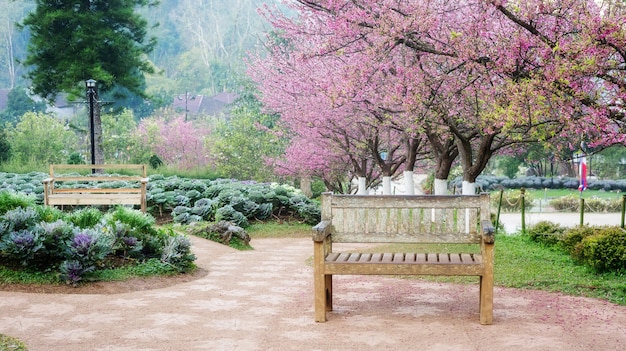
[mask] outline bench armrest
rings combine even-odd
[[[140,181],[142,183],[148,183],[149,179],[150,178],[141,178]]]
[[[493,244],[495,241],[495,229],[492,224],[490,220],[484,220],[481,222],[482,232],[482,238],[485,244]]]
[[[50,183],[54,181],[54,178],[46,178],[41,181],[44,183]]]
[[[331,231],[330,229],[331,227],[331,222],[329,221],[322,221],[313,227],[313,241],[320,242],[324,241]]]

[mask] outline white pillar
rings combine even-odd
[[[436,179],[435,177],[434,182],[434,195],[447,195],[448,193],[448,184],[447,179]]]
[[[383,195],[391,195],[391,177],[389,176],[383,176]]]
[[[413,171],[404,171],[403,174],[405,185],[405,191],[407,195],[414,195],[415,193],[415,188],[413,176]]]
[[[367,195],[368,193],[366,185],[366,178],[364,177],[358,177],[358,190],[357,194],[360,195]]]
[[[465,195],[475,195],[476,193],[476,184],[475,182],[471,183],[467,181],[463,181],[462,184],[462,194]]]

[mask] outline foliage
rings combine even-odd
[[[556,248],[544,245],[539,245],[526,235],[520,235],[514,236],[504,235],[497,238],[496,259],[498,267],[495,278],[495,285],[526,289],[537,289],[563,293],[573,295],[601,298],[626,306],[626,286],[624,282],[623,274],[613,272],[601,273],[595,272],[587,266],[578,264],[571,256]]]
[[[164,165],[176,167],[182,169],[203,168],[211,164],[211,160],[210,156],[211,153],[207,146],[207,139],[209,135],[209,129],[195,122],[187,121],[181,116],[170,121],[160,118],[149,118],[141,121],[137,130],[137,136],[141,143],[149,148],[151,152],[150,159],[154,154],[162,161]]]
[[[2,334],[0,334],[0,351],[26,351],[27,349],[25,344],[19,340],[15,338]]]
[[[279,115],[263,113],[261,105],[251,92],[243,92],[235,102],[229,119],[218,120],[215,128],[213,142],[213,151],[216,155],[216,167],[220,173],[227,177],[260,181],[265,181],[275,178],[272,168],[267,165],[267,158],[272,158],[281,155],[284,151],[286,140],[284,133],[277,124]]]
[[[103,213],[96,208],[92,207],[86,207],[72,212],[67,215],[66,220],[80,228],[89,228],[94,226],[98,224],[103,217]]]
[[[27,163],[30,159],[41,164],[61,163],[65,162],[69,154],[75,151],[77,146],[77,140],[73,132],[66,129],[62,122],[58,119],[51,115],[29,112],[24,114],[15,126],[7,129],[7,135],[12,152],[12,157],[19,162]],[[37,139],[37,143],[32,141]]]
[[[561,247],[572,256],[576,255],[575,251],[577,247],[583,239],[587,237],[595,234],[598,230],[598,228],[589,226],[576,226],[578,227],[569,228],[565,231],[560,244]]]
[[[618,227],[602,228],[594,234],[585,237],[574,247],[573,254],[576,259],[590,266],[599,272],[616,271],[626,271],[626,231]]]
[[[162,250],[161,261],[170,265],[181,272],[188,272],[193,266],[193,262],[196,257],[191,252],[191,243],[188,237],[180,235],[171,235],[167,237]]]
[[[547,245],[552,246],[557,244],[563,239],[566,228],[554,223],[547,221],[541,221],[531,226],[527,231],[527,235],[534,241],[543,244]]]
[[[70,284],[76,284],[84,278],[109,267],[109,262],[116,259],[125,262],[141,262],[152,259],[159,259],[170,268],[180,272],[186,272],[193,268],[194,255],[190,252],[190,242],[186,238],[171,231],[155,228],[153,218],[136,210],[119,207],[105,214],[94,208],[88,208],[73,212],[65,213],[55,210],[44,209],[31,203],[26,207],[19,207],[5,212],[0,218],[0,264],[14,270],[24,269],[36,272],[58,272],[61,279]],[[12,197],[0,196],[0,206],[7,208],[13,201]],[[8,199],[6,205],[1,202],[2,198]]]
[[[238,250],[249,250],[253,248],[250,245],[250,236],[242,227],[238,226],[234,223],[227,221],[217,221],[219,222],[207,223],[197,223],[187,228],[188,234],[211,240],[229,246]]]
[[[7,97],[7,106],[5,110],[0,113],[0,121],[3,124],[13,125],[18,122],[22,115],[28,112],[45,112],[46,108],[46,102],[36,102],[31,99],[24,88],[17,87],[10,90]]]
[[[10,159],[11,155],[11,147],[10,143],[8,139],[7,132],[5,128],[0,129],[0,163],[6,162],[6,161]]]
[[[4,215],[9,211],[14,210],[18,208],[26,208],[35,204],[35,198],[26,194],[21,192],[11,191],[6,191],[10,189],[5,188],[0,191],[0,215]],[[14,178],[7,174],[4,174],[10,179]]]
[[[597,197],[589,197],[584,199],[585,208],[585,212],[620,212],[622,204],[622,199],[604,199]],[[557,198],[550,201],[550,205],[557,211],[568,212],[580,212],[581,198],[576,196],[572,195]]]
[[[578,189],[579,183],[578,178],[568,177],[547,177],[529,176],[513,178],[493,176],[489,175],[482,175],[476,178],[477,186],[484,191],[489,191],[498,190],[503,188],[508,189],[518,189],[522,188],[531,189]],[[609,179],[603,180],[590,179],[588,182],[588,189],[592,190],[615,191],[621,191],[626,192],[626,179],[613,180]],[[462,179],[458,177],[450,181],[450,187],[459,187]]]
[[[153,4],[148,0],[117,1],[95,0],[90,2],[74,1],[70,2],[46,1],[38,1],[36,10],[28,14],[23,20],[22,25],[30,30],[31,36],[27,56],[23,63],[34,68],[26,74],[33,84],[33,91],[43,97],[55,96],[59,92],[82,92],[83,88],[76,84],[88,78],[96,79],[104,92],[116,86],[123,87],[136,94],[143,95],[143,73],[154,73],[154,69],[145,56],[152,51],[157,39],[147,37],[147,21],[135,12],[135,8]]]
[[[132,110],[125,109],[117,114],[103,114],[101,119],[103,135],[103,139],[101,144],[103,149],[105,159],[110,163],[129,163],[136,151],[137,138],[134,137],[137,127]]]

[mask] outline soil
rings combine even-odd
[[[412,350],[623,350],[626,343],[626,307],[595,299],[568,296],[543,291],[495,288],[494,325],[480,326],[478,319],[478,284],[456,285],[377,276],[337,276],[334,281],[334,311],[328,312],[327,323],[315,323],[313,319],[312,269],[307,263],[312,253],[312,242],[305,238],[275,239],[255,239],[251,243],[255,250],[239,251],[203,239],[191,238],[200,270],[191,275],[165,278],[133,279],[125,282],[91,283],[79,287],[3,286],[0,292],[0,333],[15,337],[25,342],[30,351],[81,350],[111,351],[190,350],[341,350],[349,349]]]

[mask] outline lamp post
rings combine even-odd
[[[95,166],[95,142],[94,119],[94,108],[96,89],[96,80],[90,79],[85,81],[87,92],[87,96],[89,103],[90,132],[91,160],[91,164]],[[94,168],[91,172],[95,172]]]

